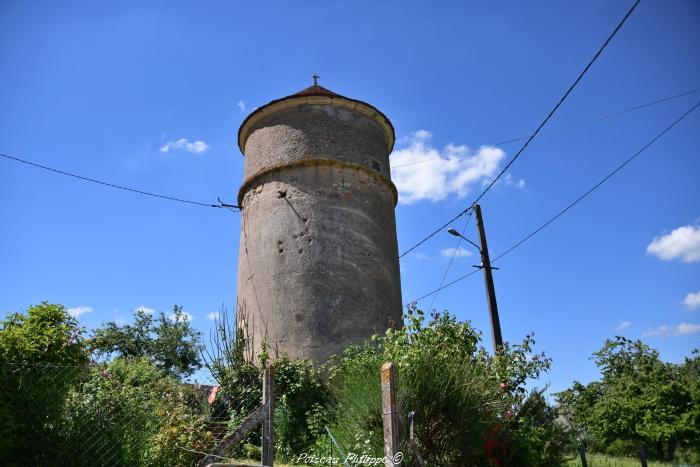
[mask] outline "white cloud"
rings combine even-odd
[[[207,319],[211,320],[215,320],[220,318],[220,312],[218,311],[212,311],[214,312],[210,312],[207,316]]]
[[[692,334],[700,332],[700,324],[695,324],[682,322],[676,326],[669,326],[663,325],[649,330],[642,335],[646,337],[657,336],[662,336],[666,337],[671,336],[679,336]]]
[[[186,321],[191,322],[193,319],[193,315],[188,312],[183,310],[181,313],[182,313],[182,318],[180,319],[184,319]],[[168,319],[175,321],[177,315],[174,313],[170,313],[167,315]]]
[[[428,139],[432,137],[432,135],[429,131],[422,129],[419,130],[413,133],[412,137],[415,138],[419,139],[424,140]],[[409,137],[408,140],[411,140],[411,137]]]
[[[683,335],[692,334],[700,332],[700,324],[695,324],[682,322],[677,326],[676,331],[676,335]]]
[[[182,138],[175,141],[171,141],[167,142],[160,148],[160,152],[167,153],[172,150],[180,149],[197,154],[201,154],[208,150],[210,146],[203,141],[199,140],[192,142],[188,141],[186,138]]]
[[[243,113],[246,111],[246,107],[244,101],[240,100],[237,104],[237,105],[239,108],[241,113]]]
[[[687,308],[692,309],[694,309],[700,307],[700,291],[693,293],[688,293],[685,298],[683,302]]]
[[[472,252],[461,246],[457,248],[453,247],[440,250],[443,257],[450,258],[454,255],[455,258],[464,258],[472,256]]]
[[[501,179],[504,185],[508,187],[514,186],[521,191],[525,189],[526,183],[524,179],[515,180],[511,173],[506,173]],[[491,181],[489,180],[484,180],[483,184],[486,185]]]
[[[623,331],[627,329],[631,326],[632,323],[629,321],[623,321],[614,329],[617,331]]]
[[[153,314],[155,313],[155,310],[151,308],[142,305],[138,307],[134,310],[137,312],[141,311],[141,312],[152,315]]]
[[[443,200],[452,194],[462,198],[468,194],[472,185],[496,175],[500,163],[505,156],[505,152],[496,147],[482,147],[475,151],[464,145],[447,144],[441,151],[430,144],[431,133],[425,130],[418,130],[406,139],[408,147],[394,151],[391,156],[392,166],[392,179],[399,191],[399,203],[410,204],[421,200],[438,201]]]
[[[670,260],[679,259],[684,262],[689,263],[700,261],[700,226],[694,226],[688,225],[677,228],[670,233],[656,238],[647,246],[647,253],[655,255],[661,259],[666,260]]]
[[[71,316],[76,317],[77,317],[83,314],[88,313],[93,311],[93,308],[88,306],[77,306],[79,307],[68,308],[67,311]]]
[[[433,258],[432,256],[419,252],[415,252],[410,255],[418,259],[423,260],[432,260]]]

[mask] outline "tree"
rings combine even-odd
[[[518,431],[526,441],[524,444],[531,450],[530,455],[531,463],[541,466],[560,466],[564,464],[564,459],[575,447],[574,438],[575,434],[560,417],[558,411],[548,403],[544,395],[545,389],[539,390],[535,389],[528,396],[522,404],[517,414],[517,419],[519,423]]]
[[[113,322],[108,322],[101,328],[94,331],[90,344],[91,349],[99,356],[117,356],[127,358],[137,358],[146,357],[165,373],[181,377],[190,375],[202,366],[200,356],[201,344],[200,339],[201,333],[192,327],[181,307],[176,305],[171,316],[167,316],[162,312],[156,317],[140,309],[134,313],[134,323],[121,326]]]
[[[588,429],[591,425],[590,421],[594,404],[602,395],[600,382],[594,381],[588,385],[584,385],[575,380],[571,388],[556,394],[558,404],[557,411],[567,423],[578,440],[580,449],[587,449],[591,439],[591,435]]]
[[[602,380],[585,386],[575,381],[572,388],[556,395],[559,403],[568,408],[575,422],[585,427],[596,436],[604,448],[620,441],[631,441],[643,449],[650,448],[654,455],[672,460],[677,444],[690,445],[699,442],[698,433],[700,414],[698,410],[698,384],[693,382],[697,375],[696,362],[688,359],[685,365],[678,365],[662,362],[657,351],[639,341],[633,341],[619,336],[612,340],[606,340],[603,346],[593,357],[602,374]]]
[[[686,427],[686,437],[679,440],[679,445],[684,448],[695,448],[697,458],[693,461],[697,462],[700,461],[700,453],[698,447],[700,444],[700,349],[695,349],[692,353],[692,357],[687,357],[679,370],[679,381],[687,390],[690,394],[691,402],[690,407],[684,412],[683,417],[685,420],[681,422]]]
[[[4,365],[12,364],[17,366],[42,364],[47,365],[77,365],[86,361],[86,356],[84,351],[83,330],[79,327],[76,319],[69,314],[63,306],[43,302],[38,305],[30,307],[26,314],[18,313],[9,314],[5,321],[0,321],[0,361]]]
[[[55,420],[59,418],[64,406],[67,394],[77,381],[82,366],[87,360],[81,329],[74,317],[68,314],[63,306],[44,302],[29,308],[26,314],[18,313],[10,314],[0,325],[0,464],[7,465],[51,464],[51,451],[57,443]]]

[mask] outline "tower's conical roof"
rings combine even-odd
[[[288,97],[297,96],[326,96],[333,97],[338,96],[343,97],[338,94],[331,91],[321,86],[315,84],[311,86],[298,92]]]
[[[388,153],[392,151],[395,140],[394,128],[389,119],[375,107],[365,102],[343,96],[318,85],[314,84],[296,93],[272,101],[254,110],[243,122],[238,131],[238,143],[240,150],[244,154],[245,143],[251,132],[254,125],[264,117],[285,109],[303,105],[332,105],[346,108],[363,114],[372,119],[384,129],[387,139]]]

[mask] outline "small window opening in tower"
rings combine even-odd
[[[380,173],[383,173],[383,167],[381,163],[376,160],[372,158],[368,158],[368,164],[371,169],[375,170]]]

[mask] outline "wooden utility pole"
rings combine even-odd
[[[491,266],[483,220],[480,205],[476,204],[473,207],[475,212],[480,241],[481,261],[481,268],[484,272],[484,276],[492,331],[494,349],[496,354],[503,345],[500,323]]]

